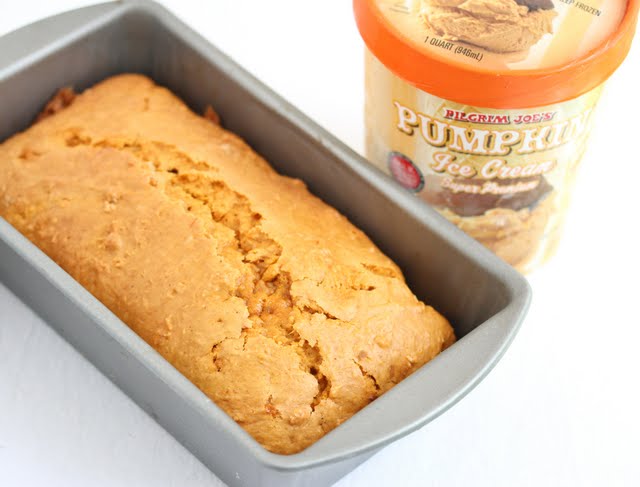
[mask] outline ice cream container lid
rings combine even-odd
[[[636,27],[640,0],[353,0],[357,25],[368,48],[394,74],[417,87],[438,97],[470,105],[489,108],[527,108],[544,106],[575,98],[599,86],[616,70],[628,53]]]

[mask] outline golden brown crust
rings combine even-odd
[[[54,114],[57,113],[70,105],[74,101],[76,94],[74,90],[70,87],[66,87],[59,89],[38,115],[35,121],[37,122]]]
[[[415,298],[404,282],[400,270],[338,212],[307,192],[302,182],[281,176],[237,137],[191,111],[171,93],[138,74],[113,77],[78,96],[71,106],[0,145],[0,215],[33,241],[271,451],[289,454],[305,448],[439,353],[455,339],[450,325],[441,315]]]

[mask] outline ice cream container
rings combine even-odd
[[[366,46],[366,151],[368,159],[463,230],[524,273],[535,268],[552,255],[559,240],[577,168],[586,147],[603,84],[624,59],[632,42],[638,14],[638,0],[354,0],[355,19]]]

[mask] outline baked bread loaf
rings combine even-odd
[[[48,106],[53,114],[0,145],[0,214],[76,279],[270,451],[285,454],[297,453],[324,435],[435,356],[455,340],[451,326],[437,311],[419,301],[406,286],[399,268],[342,215],[309,193],[301,181],[279,175],[242,141],[210,120],[196,115],[167,90],[140,75],[121,75],[107,80],[77,96]]]

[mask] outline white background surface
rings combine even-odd
[[[600,106],[596,126],[579,178],[565,236],[555,260],[529,278],[534,289],[534,304],[511,349],[488,378],[452,410],[414,434],[390,446],[338,483],[339,487],[370,486],[640,486],[640,312],[639,258],[640,134],[637,121],[640,108],[640,42],[636,41],[626,62],[612,78]],[[221,486],[221,482],[0,284],[0,486]],[[322,2],[239,0],[197,2],[163,1],[180,17],[298,107],[360,152],[363,133],[362,105],[363,99],[362,44],[353,22],[350,0],[326,0]],[[91,2],[70,0],[16,1],[0,0],[0,35],[34,20]]]

